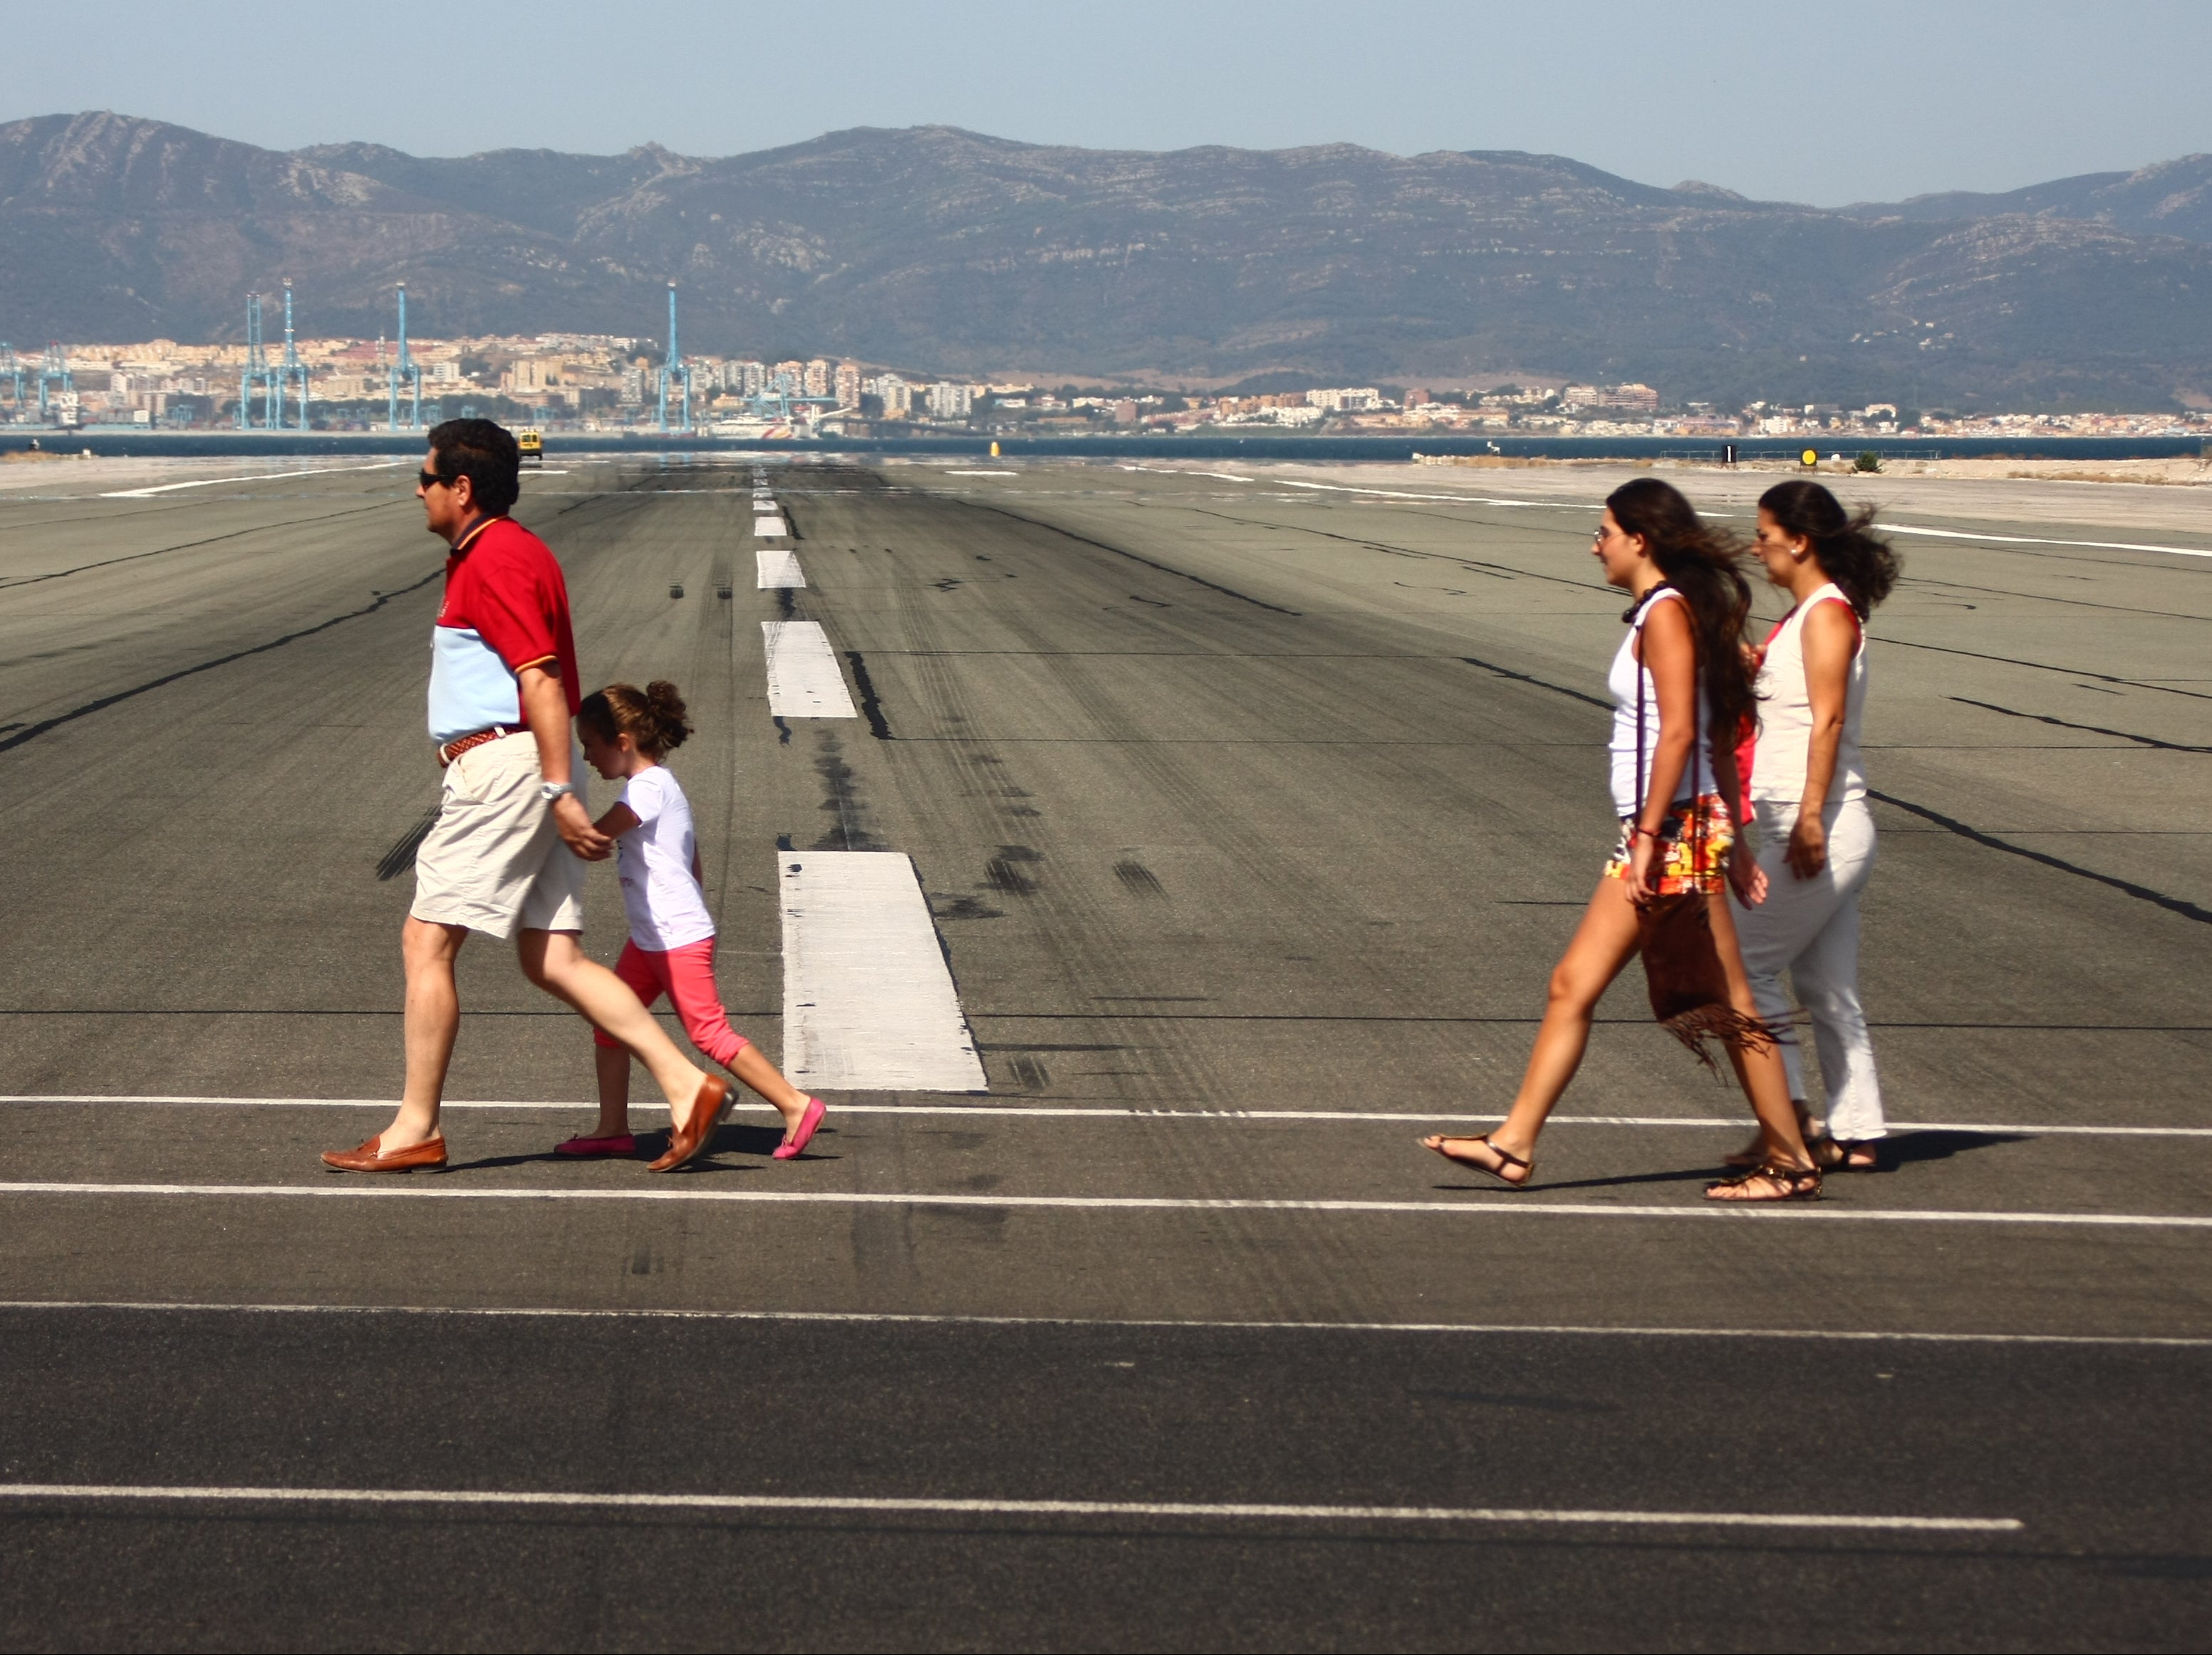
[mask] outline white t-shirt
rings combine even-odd
[[[696,840],[687,797],[671,771],[658,764],[628,779],[618,799],[638,818],[639,825],[617,838],[617,868],[633,941],[641,949],[663,952],[714,935],[716,929],[692,870]]]

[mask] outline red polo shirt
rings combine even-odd
[[[435,623],[428,721],[433,739],[442,743],[493,724],[520,724],[519,672],[531,665],[558,670],[571,717],[580,709],[581,695],[564,579],[558,563],[543,541],[508,517],[497,517],[477,527],[448,557],[445,597]]]

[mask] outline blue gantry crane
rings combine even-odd
[[[269,365],[264,344],[261,296],[258,292],[247,295],[246,359],[242,370],[237,416],[238,429],[254,429],[253,399],[258,391],[263,399],[264,410],[260,425],[272,429],[278,422],[278,392],[275,374]]]
[[[421,371],[410,353],[407,337],[405,283],[398,284],[398,330],[397,350],[388,369],[388,404],[387,430],[398,430],[398,418],[399,384],[404,378],[410,381],[411,397],[409,430],[421,429]]]
[[[678,350],[676,283],[668,282],[669,325],[667,355],[659,374],[659,427],[663,433],[670,431],[669,406],[672,393],[679,380],[681,388],[680,429],[686,434],[692,430],[691,403],[692,374],[690,366],[683,362]]]
[[[46,347],[37,380],[37,394],[40,417],[44,420],[49,415],[49,386],[57,386],[61,392],[74,395],[74,386],[67,364],[66,354],[58,342],[50,341]]]
[[[284,316],[284,349],[283,361],[276,369],[272,394],[273,425],[281,429],[286,423],[285,408],[293,386],[296,382],[298,429],[308,429],[308,371],[297,355],[294,327],[292,282],[287,277],[283,283]]]

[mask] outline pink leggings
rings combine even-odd
[[[732,1029],[716,986],[714,970],[714,937],[710,936],[672,950],[649,952],[628,940],[613,970],[649,1010],[665,992],[693,1044],[717,1063],[727,1068],[749,1042]],[[623,1043],[594,1028],[595,1044],[619,1050]]]

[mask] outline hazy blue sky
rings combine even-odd
[[[101,108],[166,119],[273,148],[359,138],[433,155],[516,146],[609,153],[652,140],[690,155],[725,155],[794,142],[844,126],[947,123],[1019,140],[1141,149],[1216,144],[1269,148],[1345,140],[1388,150],[1514,149],[1561,153],[1650,184],[1697,178],[1756,196],[1833,204],[1948,189],[1999,190],[2080,172],[2125,169],[2212,147],[2212,4],[1858,0],[1848,6],[1395,3],[1389,0],[1115,0],[1114,4],[990,3],[585,4],[549,0],[456,6],[393,0],[347,7],[106,0],[96,5],[9,8],[3,118]]]

